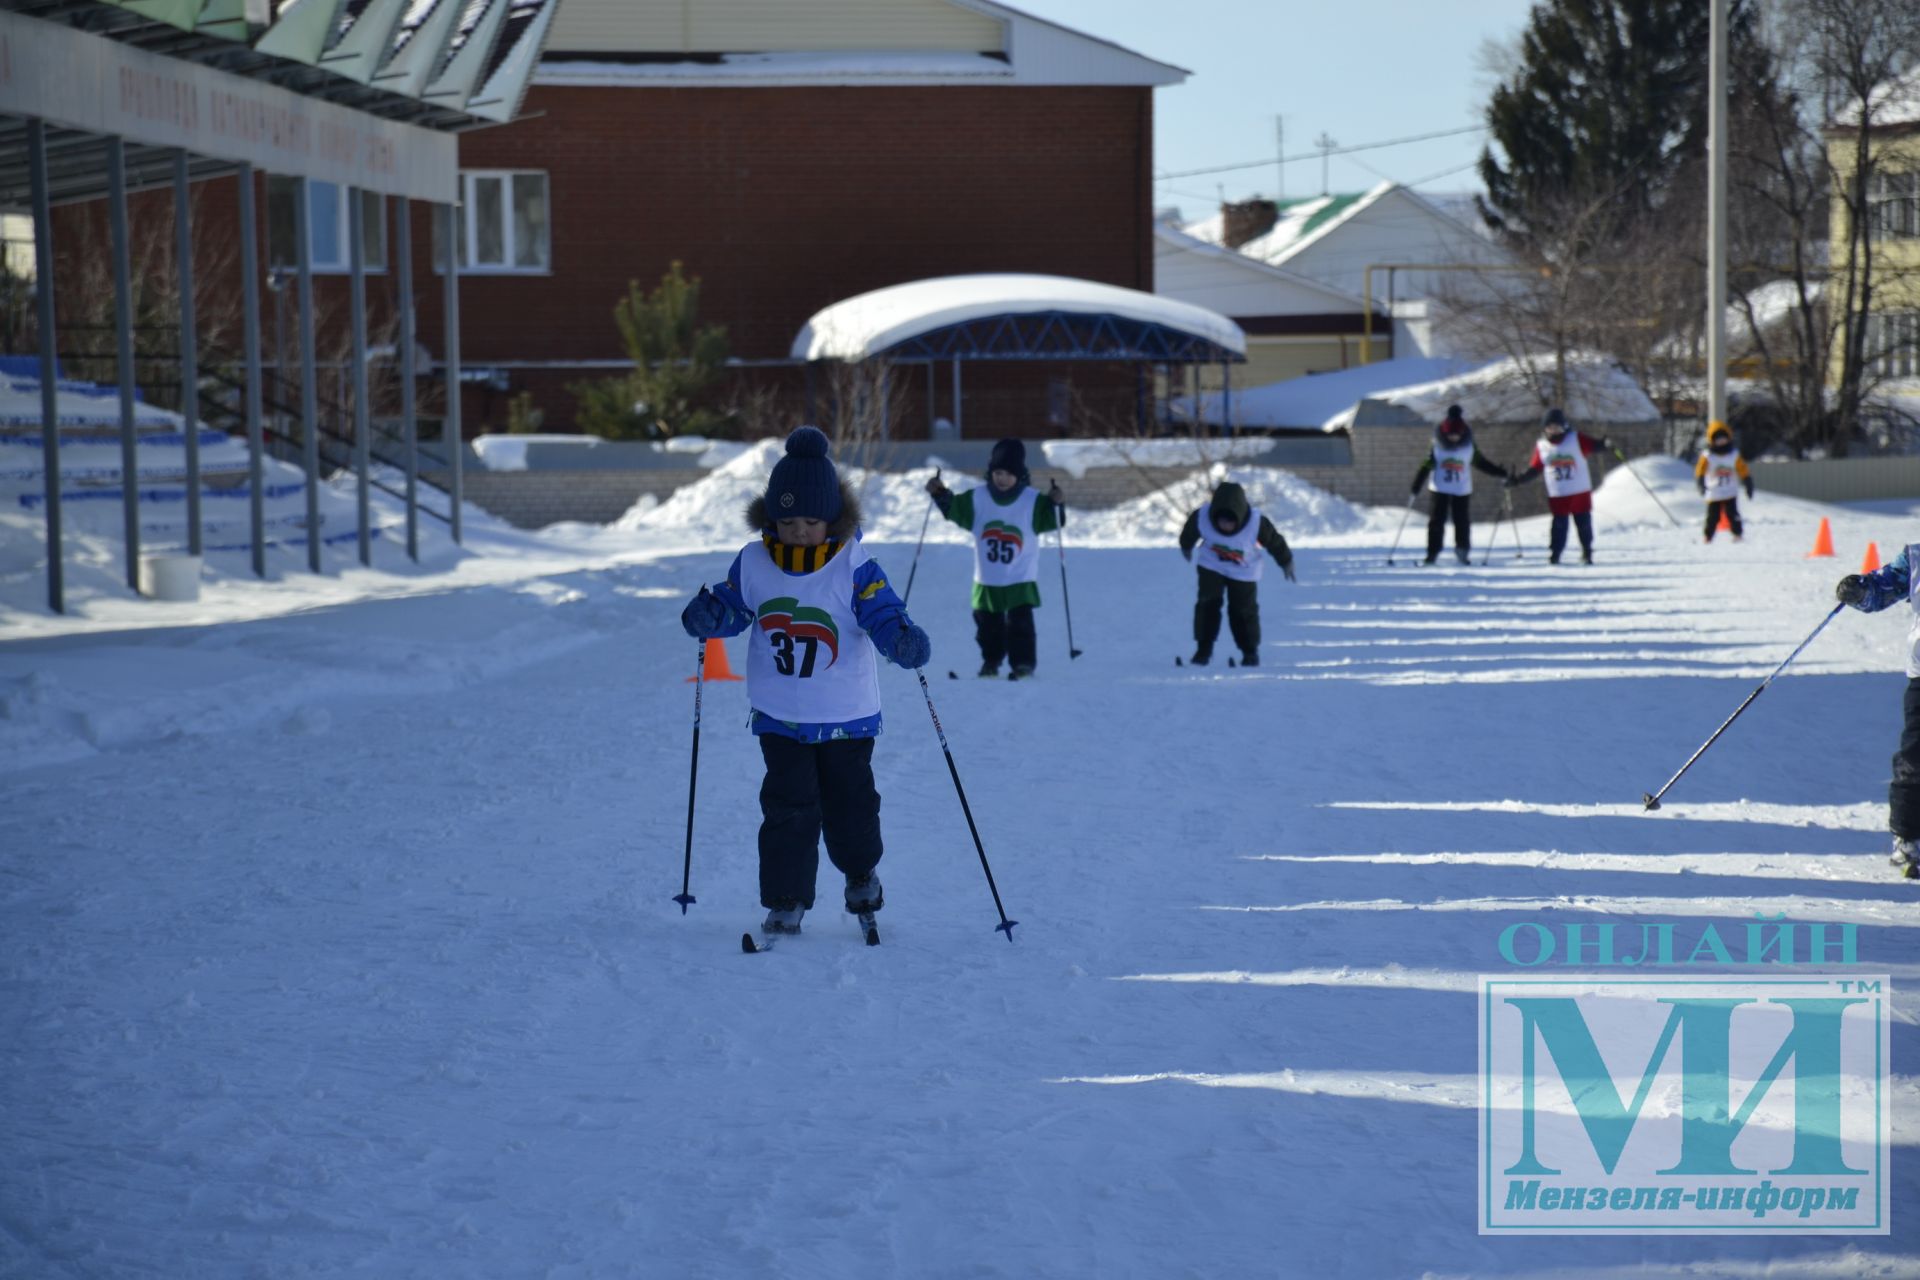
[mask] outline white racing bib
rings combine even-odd
[[[1433,467],[1428,479],[1429,491],[1456,496],[1468,496],[1473,491],[1470,464],[1476,448],[1471,442],[1456,448],[1448,448],[1436,442],[1432,450]]]
[[[1736,449],[1725,455],[1706,453],[1707,469],[1703,478],[1706,483],[1706,499],[1711,502],[1727,501],[1738,498],[1741,485],[1737,464],[1740,455]]]
[[[750,630],[747,664],[748,695],[752,707],[775,719],[795,723],[837,723],[876,715],[880,710],[876,652],[853,612],[854,573],[868,559],[857,539],[847,544],[823,567],[808,574],[787,574],[776,565],[764,544],[754,543],[741,553],[741,594],[757,620]]]
[[[1591,492],[1591,475],[1578,433],[1570,429],[1557,444],[1542,436],[1537,446],[1542,463],[1546,490],[1550,497],[1566,497]]]
[[[1000,587],[1037,581],[1039,551],[1038,538],[1033,528],[1037,493],[1030,485],[1004,506],[992,499],[990,483],[974,491],[972,531],[975,553],[975,581],[985,586]]]
[[[1264,564],[1258,539],[1262,515],[1257,508],[1251,509],[1244,524],[1231,535],[1221,533],[1211,521],[1211,503],[1200,507],[1197,522],[1200,540],[1195,552],[1195,564],[1233,580],[1255,582],[1261,580]]]

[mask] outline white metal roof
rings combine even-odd
[[[796,85],[960,84],[1161,86],[1182,83],[1189,72],[1082,32],[989,0],[782,0],[776,5],[760,0],[692,0],[568,0],[556,21],[534,83],[557,86],[778,87]]]
[[[933,278],[887,287],[845,299],[817,312],[795,338],[790,353],[795,359],[859,361],[874,356],[916,336],[954,324],[993,317],[1053,312],[1117,316],[1193,335],[1244,356],[1246,348],[1244,332],[1232,320],[1205,308],[1136,290],[1074,278],[1035,274],[979,274]]]

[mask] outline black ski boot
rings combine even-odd
[[[845,892],[846,911],[858,915],[868,915],[884,907],[884,897],[881,883],[876,874],[870,872],[861,878],[847,877]]]
[[[1189,660],[1189,665],[1196,666],[1205,666],[1209,664],[1212,652],[1211,646],[1199,646]]]
[[[762,932],[768,935],[795,934],[801,933],[801,921],[806,911],[805,907],[795,901],[788,901],[771,907],[762,927]]]
[[[1242,652],[1239,664],[1243,667],[1256,667],[1260,665],[1259,651],[1250,649]]]
[[[999,674],[999,664],[996,660],[992,662],[983,662],[978,674],[979,678],[997,678]]]

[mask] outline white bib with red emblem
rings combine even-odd
[[[1468,496],[1473,492],[1470,465],[1476,447],[1470,442],[1456,448],[1449,448],[1436,442],[1432,449],[1433,468],[1429,476],[1428,487],[1431,491],[1456,496]]]
[[[1726,501],[1738,498],[1741,485],[1737,466],[1740,456],[1736,448],[1723,455],[1707,451],[1703,456],[1706,460],[1707,468],[1703,478],[1706,483],[1706,499],[1710,502]]]
[[[974,490],[972,531],[975,542],[975,581],[986,586],[1001,587],[1037,581],[1039,553],[1038,537],[1034,530],[1034,513],[1038,495],[1030,485],[1004,505],[996,501],[989,483]]]
[[[1567,497],[1590,492],[1592,487],[1590,470],[1577,431],[1570,430],[1556,443],[1543,436],[1536,445],[1542,464],[1546,490],[1550,497]]]
[[[1233,580],[1255,582],[1260,580],[1265,565],[1258,542],[1262,514],[1257,508],[1251,509],[1244,524],[1232,534],[1224,534],[1215,527],[1211,518],[1211,503],[1200,507],[1197,523],[1201,539],[1193,560],[1198,567],[1211,570]]]
[[[870,717],[881,711],[876,652],[853,612],[854,573],[868,559],[857,539],[847,544],[820,569],[803,575],[781,571],[762,542],[750,545],[741,553],[741,594],[757,620],[750,629],[747,665],[748,696],[752,707],[776,719],[793,723],[834,723]]]

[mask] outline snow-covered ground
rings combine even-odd
[[[1183,496],[1077,519],[1067,553],[1078,661],[1069,663],[1055,551],[1046,549],[1040,677],[1025,685],[974,680],[965,543],[936,524],[915,572],[912,609],[935,639],[931,687],[1016,936],[1005,942],[916,680],[886,668],[887,728],[876,754],[888,848],[881,948],[824,908],[771,956],[739,955],[738,935],[755,921],[756,753],[740,684],[706,686],[689,913],[679,911],[695,647],[678,629],[680,603],[740,545],[739,510],[770,461],[761,449],[613,527],[520,534],[476,518],[465,553],[433,540],[421,574],[383,539],[368,570],[334,549],[319,580],[278,559],[270,584],[217,555],[198,605],[125,599],[104,542],[80,548],[75,617],[47,615],[25,569],[0,585],[0,1276],[1296,1277],[1920,1276],[1920,1090],[1915,1075],[1920,890],[1887,874],[1883,783],[1899,726],[1906,615],[1840,615],[1649,816],[1639,806],[1820,619],[1870,538],[1890,558],[1920,510],[1855,512],[1761,494],[1744,544],[1701,545],[1687,467],[1639,463],[1686,528],[1671,528],[1633,478],[1616,471],[1600,497],[1598,564],[1548,568],[1541,519],[1499,530],[1490,566],[1417,568],[1417,522],[1386,565],[1400,512],[1355,510],[1276,475],[1247,475],[1298,551],[1299,585],[1267,576],[1262,667],[1186,669],[1193,573],[1172,548]],[[1484,1238],[1475,1234],[1475,974],[1503,971],[1496,939],[1516,921],[1730,921],[1770,913],[1858,926],[1862,966],[1895,979],[1892,1235],[1883,1237]],[[874,553],[904,583],[925,508],[920,474],[866,480]],[[1839,558],[1805,559],[1819,517],[1831,518]]]

